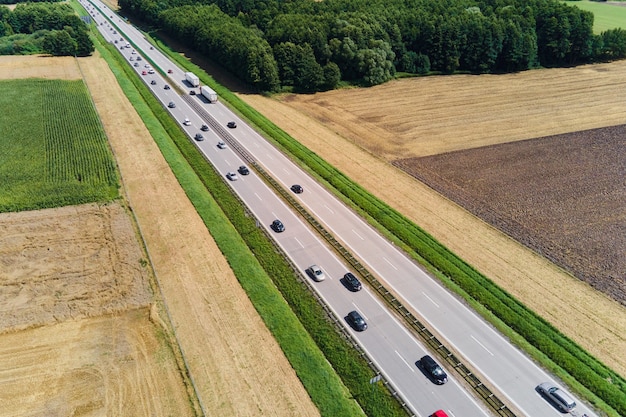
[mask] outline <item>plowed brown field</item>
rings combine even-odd
[[[465,75],[397,80],[374,88],[341,90],[309,95],[286,95],[276,98],[245,94],[241,97],[290,134],[371,192],[414,221],[444,244],[622,375],[626,375],[626,309],[618,303],[502,233],[391,164],[396,159],[416,157],[620,124],[626,120],[626,61],[575,68],[541,70],[505,75]]]

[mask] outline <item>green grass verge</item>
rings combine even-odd
[[[622,29],[626,29],[626,7],[607,3],[608,2],[597,2],[586,0],[580,1],[565,1],[566,4],[577,7],[583,10],[592,12],[594,15],[594,24],[593,29],[594,33],[599,34],[607,30],[620,28]]]
[[[82,81],[32,79],[0,80],[0,132],[0,184],[0,212],[8,212],[39,209],[95,202],[106,202],[117,198],[119,185],[115,164],[105,134],[86,87]]]
[[[223,180],[208,164],[143,83],[120,57],[111,45],[97,47],[109,64],[130,101],[135,106],[189,198],[196,208],[253,304],[276,339],[314,402],[323,416],[349,416],[364,415],[359,406],[369,415],[400,416],[406,415],[397,401],[393,399],[386,388],[379,384],[369,385],[373,373],[361,355],[347,343],[329,320],[325,320],[326,314],[304,285],[295,278],[294,272],[251,218],[246,213]]]
[[[218,92],[221,101],[226,103],[304,167],[333,188],[341,198],[361,213],[385,234],[392,237],[411,255],[449,287],[462,296],[507,336],[524,348],[541,364],[565,380],[573,390],[609,415],[617,417],[626,415],[626,380],[587,352],[490,280],[447,249],[428,234],[401,214],[372,195],[314,153],[307,149],[228,90],[218,84],[200,68],[174,52],[157,40],[157,44],[177,62],[200,77],[202,82],[209,85]]]

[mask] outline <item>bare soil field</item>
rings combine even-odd
[[[626,309],[617,302],[511,238],[393,165],[392,161],[589,129],[623,124],[626,119],[625,85],[626,61],[573,68],[541,70],[505,75],[497,75],[431,77],[399,80],[369,89],[351,89],[307,95],[289,95],[273,98],[241,93],[242,98],[287,132],[374,194],[418,224],[433,236],[619,373],[626,375]]]
[[[137,235],[129,212],[117,203],[102,206],[90,205],[0,215],[0,346],[0,416],[193,416],[197,413],[162,326],[171,321],[201,404],[208,415],[239,416],[315,416],[319,414],[288,362],[256,312],[167,165],[146,128],[122,92],[105,62],[97,56],[85,58],[0,57],[0,77],[83,78],[91,91],[121,172],[123,187],[142,236]],[[156,278],[152,278],[140,240],[145,243]],[[150,279],[160,284],[155,295],[151,293]]]
[[[426,157],[397,160],[394,164],[517,240],[569,270],[576,276],[626,306],[626,192],[626,125],[622,125],[466,150]]]

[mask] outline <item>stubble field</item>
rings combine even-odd
[[[617,302],[506,235],[392,164],[396,160],[421,157],[621,124],[626,120],[626,85],[623,81],[626,70],[626,61],[564,69],[548,69],[505,75],[466,75],[404,79],[367,89],[351,89],[307,95],[284,95],[274,99],[245,93],[239,96],[301,142],[374,194],[411,219],[456,253],[622,375],[626,374],[626,309]],[[484,155],[473,160],[476,165],[486,165]]]

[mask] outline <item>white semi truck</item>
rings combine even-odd
[[[209,102],[213,103],[217,102],[218,98],[217,93],[209,87],[207,86],[202,86],[200,89],[201,93]]]
[[[200,83],[200,81],[198,77],[194,74],[191,72],[186,72],[185,75],[186,80],[194,87],[198,87]]]

